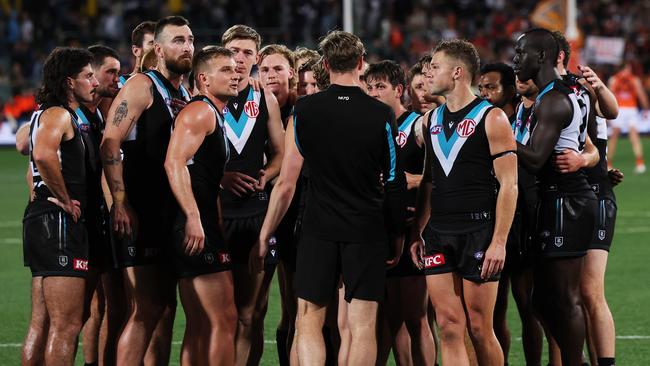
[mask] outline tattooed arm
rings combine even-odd
[[[122,161],[120,148],[121,144],[131,132],[143,111],[149,108],[153,102],[153,85],[150,79],[141,73],[129,79],[114,100],[107,116],[103,139],[100,147],[100,151],[105,175],[113,200],[113,206],[111,211],[113,222],[113,229],[121,235],[130,235],[135,224],[135,216],[129,206],[124,187]]]

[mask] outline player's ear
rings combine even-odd
[[[133,56],[137,57],[136,58],[140,57],[142,52],[142,48],[138,47],[134,45],[132,45],[132,48],[131,48]]]
[[[401,99],[404,93],[404,86],[402,84],[398,84],[395,88],[398,100],[399,99]]]

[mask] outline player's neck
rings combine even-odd
[[[515,105],[514,105],[511,103],[507,103],[501,108],[509,119],[510,118],[511,118],[514,113],[515,115]]]
[[[460,110],[472,102],[476,97],[473,93],[468,83],[467,85],[457,85],[450,93],[445,95],[447,109],[451,112],[455,112]]]
[[[93,113],[95,113],[102,99],[102,97],[95,95],[92,102],[88,103],[82,103],[87,109]]]
[[[238,86],[237,88],[238,92],[240,92],[245,89],[249,84],[249,77],[247,76],[243,77],[239,80]],[[250,70],[249,73],[250,75]]]
[[[407,112],[407,110],[401,103],[397,102],[396,105],[393,105],[393,111],[394,109],[396,119],[398,119],[403,113]]]
[[[79,102],[75,99],[77,98],[71,97],[73,98],[69,98],[67,106],[70,109],[74,111],[75,110],[79,107]]]
[[[179,89],[182,82],[182,79],[183,75],[172,72],[168,69],[167,68],[165,63],[163,62],[159,62],[159,66],[157,70],[157,71],[165,77],[176,89]]]
[[[359,77],[358,72],[354,71],[346,72],[345,73],[331,72],[329,73],[330,77],[330,84],[334,84],[344,86],[359,87]]]
[[[131,74],[129,75],[133,76],[140,72],[140,67],[142,60],[138,57],[137,56],[134,63],[134,67]]]
[[[536,94],[529,97],[523,97],[522,95],[522,102],[525,108],[531,108],[535,102],[535,100],[537,96],[537,94]]]
[[[206,90],[199,89],[199,94],[203,95],[209,99],[220,112],[224,110],[228,101],[228,98],[220,98],[210,93]]]
[[[289,91],[288,89],[286,90],[278,91],[276,95],[274,92],[274,94],[278,102],[279,107],[284,107],[287,103],[289,99]]]
[[[561,77],[556,68],[550,67],[542,66],[534,79],[535,84],[540,90],[553,80],[560,79]]]

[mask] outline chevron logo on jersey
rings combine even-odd
[[[259,108],[261,96],[260,92],[255,90],[251,87],[248,94],[243,113],[242,112],[237,120],[229,110],[224,114],[226,135],[228,139],[232,144],[238,154],[241,154],[251,134],[259,115]]]
[[[449,139],[442,133],[443,129],[443,117],[446,106],[444,104],[434,110],[431,120],[430,131],[430,136],[432,145],[435,155],[443,170],[448,177],[460,152],[467,139],[475,132],[476,128],[483,118],[485,114],[492,105],[488,102],[485,99],[473,108],[458,125]]]

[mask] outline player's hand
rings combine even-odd
[[[620,170],[616,169],[610,169],[608,172],[608,176],[610,181],[613,186],[616,186],[622,182],[624,178],[624,175]]]
[[[267,180],[265,170],[261,169],[258,174],[259,178],[258,179],[254,185],[254,189],[257,191],[263,191],[265,188]]]
[[[424,241],[421,235],[417,235],[415,241],[414,239],[410,245],[410,252],[412,263],[421,271],[424,267],[424,254],[425,252]]]
[[[404,244],[404,234],[392,239],[392,246],[391,244],[392,254],[391,258],[386,261],[386,264],[389,269],[395,267],[399,262],[403,250]]]
[[[268,246],[269,238],[260,236],[257,242],[251,249],[249,257],[249,273],[254,274],[260,273],[264,267],[264,261],[266,254],[268,250]]]
[[[501,244],[491,243],[488,249],[485,254],[484,260],[482,265],[481,276],[482,280],[486,280],[496,275],[502,271],[504,266],[506,254],[505,244]]]
[[[199,216],[194,216],[188,217],[185,226],[185,235],[183,243],[184,248],[187,255],[192,256],[198,254],[202,252],[204,248],[205,236]]]
[[[114,202],[114,203],[111,209],[111,217],[113,225],[113,229],[118,235],[122,237],[127,236],[133,236],[137,230],[137,217],[132,209],[128,203],[124,202]]]
[[[221,183],[222,187],[226,190],[239,197],[251,194],[255,191],[255,185],[257,184],[257,180],[245,174],[238,172],[232,171],[228,171],[224,173]]]
[[[406,178],[407,186],[407,190],[416,189],[419,187],[422,175],[411,174],[407,172],[404,172]]]
[[[581,72],[583,76],[586,80],[591,86],[596,91],[605,86],[601,79],[598,76],[591,68],[585,65],[579,65],[578,68]]]
[[[60,201],[54,197],[48,197],[48,201],[49,201],[57,205],[73,218],[73,220],[76,224],[79,218],[81,213],[80,206],[80,202],[76,200],[70,200],[67,204]]]
[[[559,172],[564,173],[570,173],[575,172],[582,168],[586,165],[586,161],[582,154],[571,149],[565,149],[562,153],[555,156],[555,164]]]
[[[251,77],[249,77],[249,85],[251,85],[254,91],[259,91],[262,89],[262,85],[261,81],[255,78]]]

